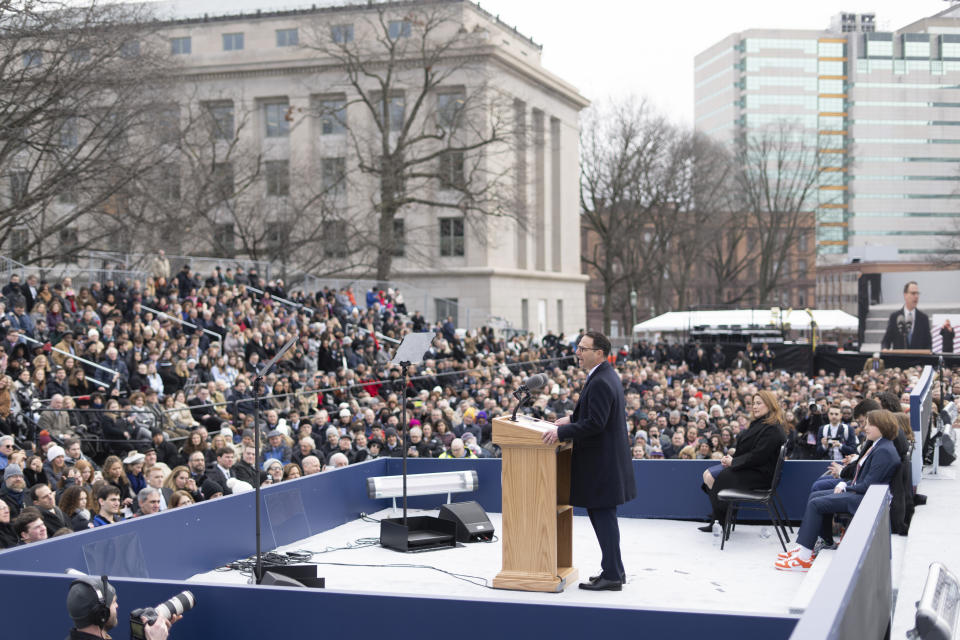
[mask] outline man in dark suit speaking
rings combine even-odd
[[[592,331],[584,334],[580,340],[576,352],[580,366],[589,373],[572,416],[561,417],[543,435],[543,441],[549,444],[562,440],[574,440],[571,467],[571,487],[570,504],[586,508],[602,551],[601,573],[580,584],[581,589],[619,591],[626,579],[620,552],[620,539],[616,507],[636,497],[636,489],[625,418],[625,400],[621,379],[607,360],[611,347],[609,340],[601,333]]]
[[[881,345],[882,349],[932,349],[932,341],[929,317],[917,308],[919,297],[919,288],[917,282],[909,281],[903,289],[904,305],[901,309],[891,314]]]

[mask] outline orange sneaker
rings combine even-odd
[[[795,555],[801,550],[799,546],[789,550],[785,553],[779,553],[777,557],[779,561],[780,560],[786,559]],[[811,561],[817,557],[817,551],[815,548],[812,554]]]
[[[798,556],[792,556],[785,559],[777,560],[775,563],[775,568],[782,571],[788,571],[807,572],[811,567],[814,559],[813,557],[808,561],[801,560]]]

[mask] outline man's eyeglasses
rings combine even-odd
[[[595,347],[585,347],[578,345],[576,351],[580,351],[580,352],[588,350],[602,350],[602,349]]]

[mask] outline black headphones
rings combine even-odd
[[[94,592],[97,598],[97,602],[93,610],[89,614],[91,621],[101,627],[109,621],[111,615],[110,606],[107,605],[107,597],[109,592],[109,588],[106,575],[102,575],[98,581],[95,577],[87,576],[79,577],[70,585],[84,584],[90,587]]]

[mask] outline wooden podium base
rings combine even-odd
[[[501,571],[493,580],[493,587],[503,589],[546,592],[553,592],[560,593],[577,581],[578,577],[578,570],[574,567],[563,567],[558,569],[558,575],[539,574],[521,571]]]

